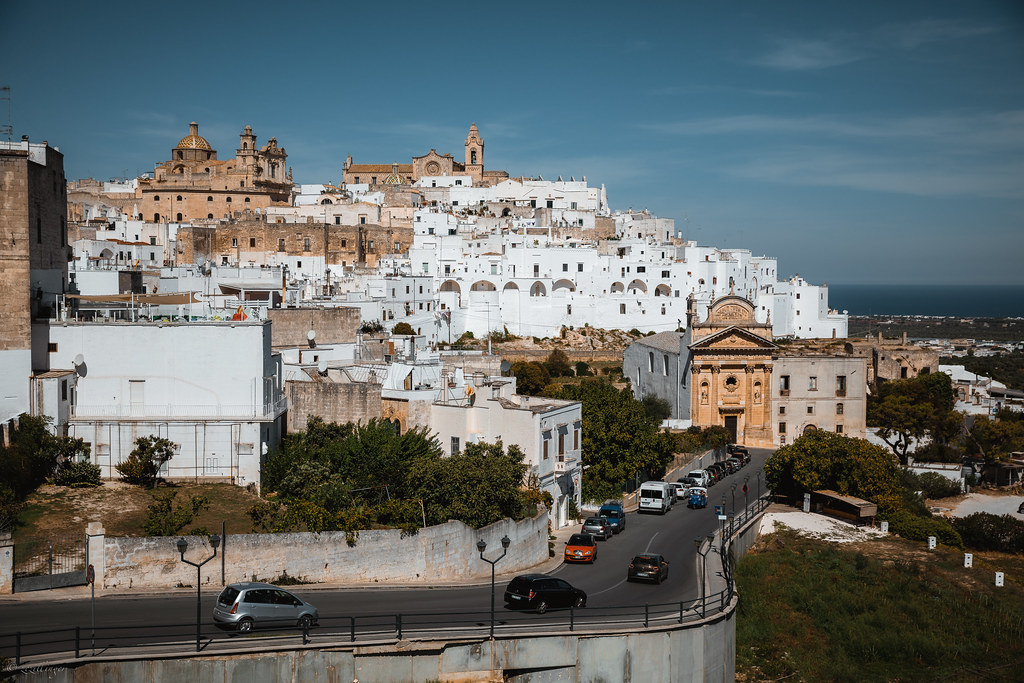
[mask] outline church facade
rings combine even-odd
[[[154,178],[140,180],[137,191],[137,219],[158,223],[230,218],[236,212],[262,210],[275,203],[289,203],[292,195],[291,172],[286,166],[287,154],[284,148],[278,146],[276,138],[271,138],[261,147],[257,147],[257,139],[248,124],[240,134],[239,145],[234,159],[218,160],[216,150],[199,134],[197,122],[191,122],[189,131],[171,151],[171,159],[155,167]]]
[[[424,155],[412,157],[410,164],[354,164],[351,155],[347,157],[343,167],[343,180],[344,184],[387,185],[398,185],[417,183],[421,178],[462,175],[471,177],[474,186],[493,186],[509,178],[508,173],[504,171],[487,171],[484,166],[484,142],[474,122],[471,126],[464,144],[464,162],[459,162],[450,154],[440,154],[434,148]]]

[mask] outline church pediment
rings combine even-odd
[[[733,326],[703,338],[690,345],[690,349],[706,351],[715,350],[749,350],[758,349],[771,350],[777,348],[776,344],[770,340],[739,327]]]

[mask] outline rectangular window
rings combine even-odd
[[[648,357],[649,363],[649,371],[652,375],[653,374],[654,370],[654,356],[653,352],[649,352],[649,359]]]
[[[454,455],[459,452],[460,442],[459,437],[452,436],[451,439],[451,454]]]
[[[564,272],[568,272],[568,265],[567,263],[563,263],[562,266],[562,271]]]
[[[664,279],[666,279],[670,278],[670,271],[662,271],[660,276]]]
[[[543,459],[545,460],[549,458],[549,442],[546,438],[543,441]]]
[[[359,223],[362,224],[366,224],[366,216],[364,215],[360,215],[359,218]]]
[[[408,294],[410,293],[410,286],[407,285],[405,288],[405,293]]]
[[[497,273],[497,264],[491,264],[490,267],[490,274],[492,275],[496,275]]]
[[[393,247],[393,251],[397,253],[401,251],[400,243],[398,242],[394,242]]]
[[[371,179],[371,184],[377,184],[377,178],[376,176],[372,176]]]
[[[309,237],[304,237],[303,240],[303,250],[308,253],[311,249],[311,242]]]
[[[459,201],[456,200],[452,202],[452,206],[459,206]]]
[[[846,376],[842,375],[838,375],[836,378],[836,394],[839,396],[844,396],[846,392]]]
[[[156,239],[155,237],[150,237],[149,240],[150,245],[155,245],[157,244]]]
[[[785,415],[786,413],[786,406],[780,404],[779,409],[779,414],[781,415]]]
[[[369,247],[368,247],[371,252],[374,251],[375,246],[375,242],[374,240],[370,240],[369,243]]]
[[[790,388],[790,375],[780,375],[780,395],[785,396],[789,394]]]
[[[423,288],[421,284],[418,288],[418,292],[419,294],[423,294]]]
[[[424,273],[428,273],[429,271],[429,264],[428,262],[424,262],[421,264],[422,268],[422,272]]]
[[[564,440],[565,434],[560,432],[558,435],[558,455],[563,456],[565,452],[565,445]]]
[[[578,450],[579,448],[579,433],[580,433],[578,429],[574,429],[574,439],[573,446],[574,450]]]
[[[250,238],[249,241],[249,247],[252,248],[256,246],[256,239],[254,238]]]
[[[222,261],[221,265],[228,265],[228,257],[226,256],[222,256]]]
[[[62,380],[61,385],[61,400],[66,401],[68,397],[68,384],[67,380]]]
[[[814,406],[812,405],[808,405],[807,408],[807,414],[809,415],[813,415],[814,413]]]
[[[835,432],[838,434],[842,434],[843,432],[843,425],[841,424],[837,424],[835,428]]]
[[[58,350],[58,344],[53,342],[49,342],[51,343],[48,343],[48,353],[56,353]]]
[[[572,307],[570,303],[568,306],[567,304],[567,313],[565,313],[569,316],[571,316],[572,312]]]
[[[663,372],[664,376],[668,376],[669,372],[669,358],[668,354],[663,354]]]
[[[810,376],[808,382],[808,391],[817,391],[817,380],[816,376]]]
[[[297,261],[296,264],[296,268],[301,269],[302,267],[302,263],[301,261]]]
[[[570,206],[571,210],[575,210],[579,207],[577,207],[577,202],[571,202]]]
[[[533,267],[533,276],[538,278],[539,274],[539,264],[534,264]]]
[[[786,434],[786,423],[784,422],[780,422],[778,426],[778,432],[781,436],[781,434]]]
[[[536,199],[532,199],[530,205],[531,203],[531,208],[536,208]]]
[[[346,239],[342,239],[341,242],[341,246],[342,248],[346,248],[347,246],[347,241]]]
[[[285,238],[279,238],[278,243],[278,252],[284,252],[285,250]]]
[[[842,403],[837,403],[835,413],[836,411],[836,415],[843,415],[844,413],[844,404]]]
[[[444,273],[446,276],[451,274],[451,266],[447,264],[444,267]]]
[[[341,223],[341,217],[339,216],[335,216],[334,218],[334,222],[336,225],[340,225]]]
[[[583,272],[583,268],[584,264],[582,263],[577,263],[577,272]]]
[[[232,248],[237,248],[238,246],[238,239],[236,238],[232,238],[232,245],[231,243]]]
[[[151,262],[155,261],[155,252],[149,252],[149,259]]]
[[[620,303],[620,314],[625,314],[626,312],[626,306],[624,303]]]
[[[462,180],[456,180],[455,183],[456,186],[461,186],[462,184]]]

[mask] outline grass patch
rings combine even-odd
[[[165,491],[170,488],[179,492],[178,500],[204,494],[210,501],[209,509],[201,513],[186,530],[204,527],[211,533],[220,533],[221,521],[225,521],[228,533],[251,533],[251,521],[245,510],[260,501],[259,497],[243,488],[226,483],[178,483],[153,490],[123,484],[119,482],[105,482],[102,486],[72,489],[47,485],[40,487],[27,500],[14,533],[15,540],[27,536],[36,536],[60,533],[84,533],[87,523],[95,521],[102,522],[107,536],[143,536],[142,524],[147,507],[153,502],[155,493]]]
[[[850,547],[803,538],[790,530],[770,535],[738,563],[736,577],[740,598],[737,626],[737,678],[741,680],[917,681],[978,679],[1009,680],[1024,666],[1024,588],[1010,580],[1003,589],[993,587],[993,571],[977,562],[1003,562],[1016,567],[1022,558],[975,556],[975,569],[963,569],[963,554],[947,548],[921,553],[920,545],[896,539]]]

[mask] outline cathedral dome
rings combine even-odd
[[[210,150],[212,149],[207,140],[198,134],[198,124],[195,122],[190,122],[190,133],[181,139],[175,149],[195,149]]]

